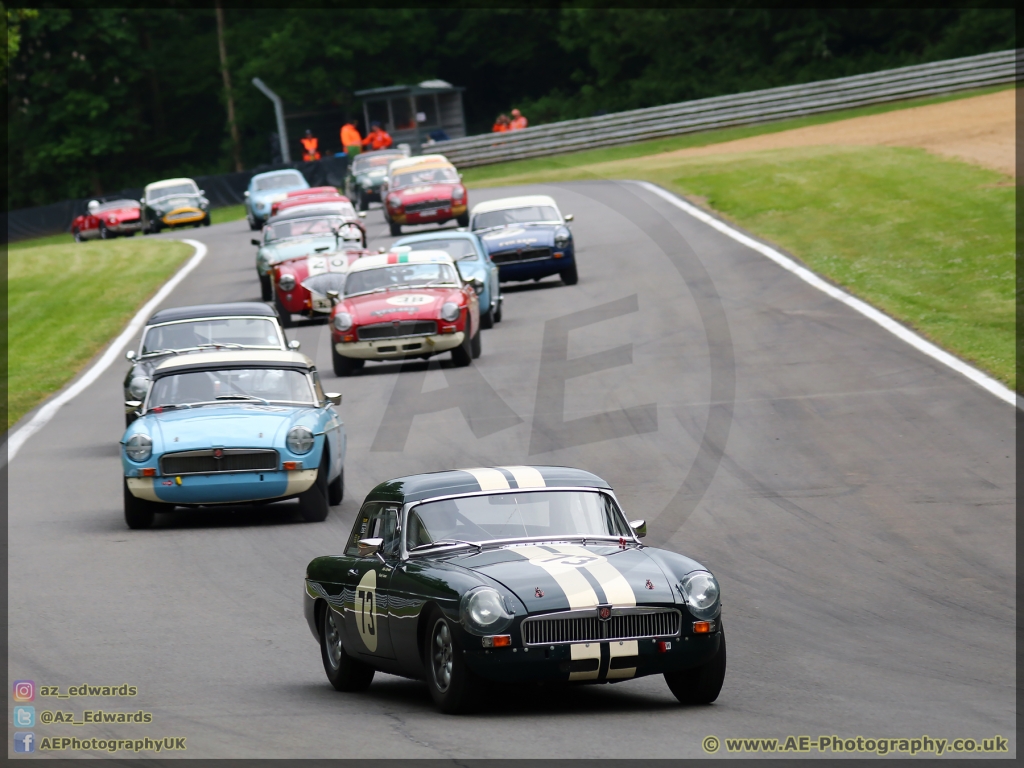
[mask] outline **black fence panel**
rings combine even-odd
[[[328,186],[343,187],[347,170],[347,157],[330,157],[319,161],[259,166],[249,171],[196,177],[194,179],[210,201],[211,208],[219,208],[244,203],[244,194],[252,177],[258,173],[289,168],[294,168],[300,171],[311,186]],[[12,211],[3,215],[7,243],[69,232],[74,218],[86,213],[89,200],[141,199],[143,192],[143,187],[124,189],[114,193],[96,197],[67,200],[49,205]]]

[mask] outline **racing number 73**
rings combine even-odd
[[[374,590],[358,590],[358,597],[361,602],[360,612],[361,618],[360,634],[365,635],[375,635],[374,618]],[[369,613],[369,627],[367,627],[367,613]]]

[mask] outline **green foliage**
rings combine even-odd
[[[8,255],[8,400],[7,429],[34,406],[68,382],[96,353],[118,333],[143,302],[183,263],[193,249],[177,241],[136,237],[130,239],[44,246],[12,250]]]
[[[487,131],[497,113],[519,107],[535,123],[842,75],[1015,47],[1014,16],[1010,9],[602,9],[565,6],[543,8],[227,8],[225,38],[246,167],[270,161],[268,136],[275,128],[272,104],[250,84],[256,75],[284,97],[289,114],[361,114],[352,91],[440,77],[463,87],[469,132]],[[7,11],[9,71],[8,114],[10,209],[112,192],[170,176],[228,172],[232,165],[213,9],[184,9],[172,3],[137,9],[88,8]],[[328,148],[338,137],[321,136]]]

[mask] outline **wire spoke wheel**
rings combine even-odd
[[[341,663],[342,647],[341,637],[335,622],[333,611],[328,609],[325,624],[325,644],[329,663],[334,669],[338,669]]]

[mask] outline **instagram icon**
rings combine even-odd
[[[35,690],[35,685],[33,680],[20,680],[13,683],[13,699],[17,702],[30,702],[34,700]]]

